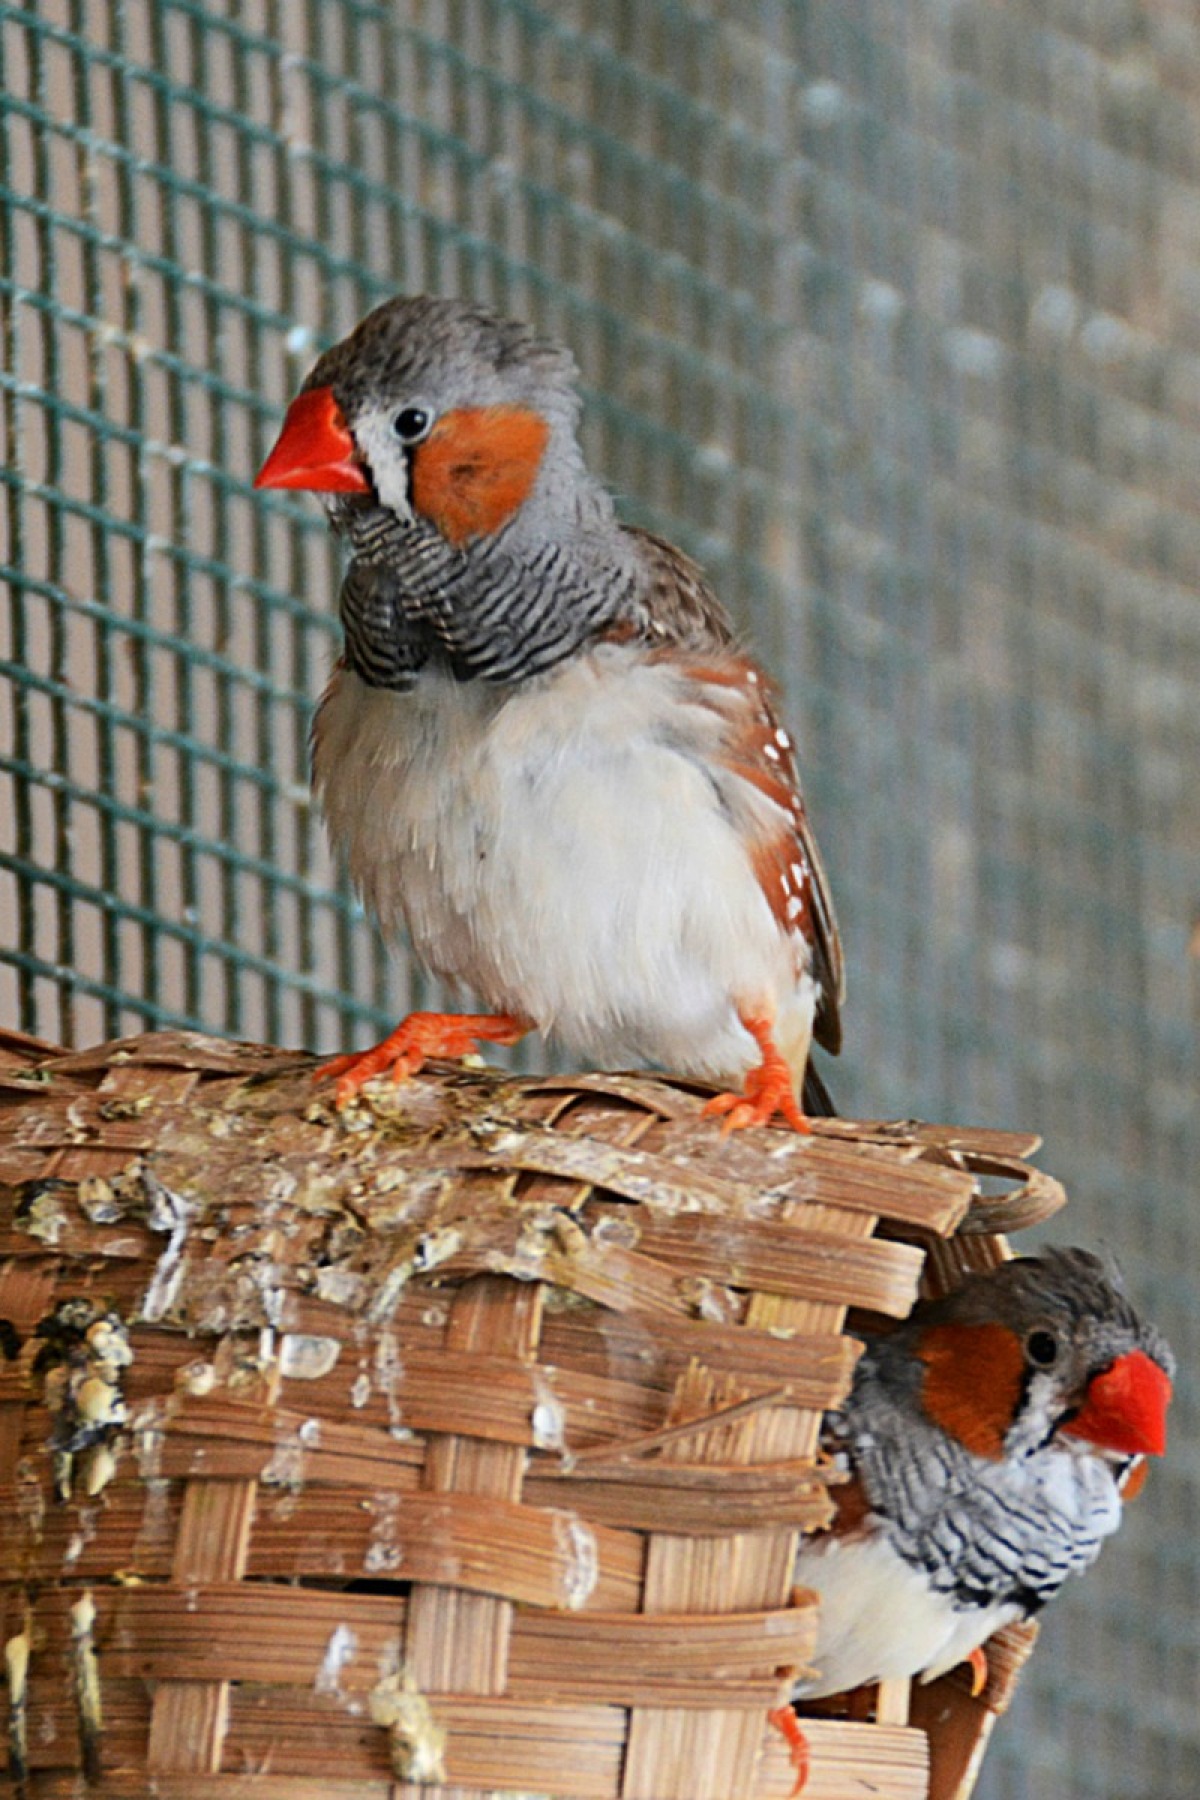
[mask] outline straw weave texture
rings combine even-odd
[[[157,1794],[165,1800],[395,1800],[501,1792],[585,1800],[788,1800],[797,1782],[788,1742],[768,1718],[814,1650],[815,1607],[791,1582],[798,1535],[829,1520],[831,1471],[819,1455],[820,1416],[845,1395],[857,1358],[856,1316],[904,1317],[916,1296],[1008,1254],[1001,1232],[1050,1216],[1063,1194],[1025,1161],[1036,1141],[1017,1134],[827,1120],[811,1138],[760,1130],[722,1141],[692,1088],[647,1075],[520,1078],[444,1065],[338,1116],[303,1055],[163,1032],[70,1055],[12,1036],[0,1040],[0,1303],[9,1360],[0,1374],[0,1570],[10,1682],[9,1764],[14,1790],[29,1797]],[[907,1684],[884,1684],[803,1721],[810,1763],[805,1800],[961,1800],[1032,1638],[1018,1630],[992,1646],[990,1687],[976,1701],[956,1674],[909,1700]]]

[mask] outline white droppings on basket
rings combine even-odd
[[[191,1397],[202,1398],[211,1392],[217,1384],[218,1377],[215,1365],[210,1361],[198,1359],[183,1366],[177,1370],[174,1379],[174,1383],[176,1390]]]
[[[363,1559],[363,1570],[369,1574],[387,1574],[399,1569],[403,1560],[403,1552],[399,1542],[399,1495],[386,1492],[376,1492],[368,1504],[374,1516],[369,1543]]]
[[[565,1408],[554,1390],[547,1371],[538,1365],[532,1371],[535,1402],[531,1417],[533,1447],[543,1450],[565,1452],[567,1448],[565,1437]]]
[[[160,1474],[165,1440],[165,1405],[153,1398],[139,1408],[131,1420],[133,1450],[145,1496],[141,1522],[130,1559],[132,1566],[137,1567],[170,1544],[171,1524],[169,1510],[169,1482]]]
[[[315,1693],[345,1697],[341,1682],[342,1673],[347,1664],[352,1661],[357,1651],[357,1635],[349,1625],[343,1622],[338,1624],[330,1634],[321,1664],[314,1679],[314,1689]]]
[[[189,1231],[196,1214],[195,1204],[169,1188],[147,1167],[142,1170],[141,1179],[145,1197],[147,1223],[152,1231],[166,1235],[168,1241],[156,1263],[139,1308],[141,1319],[153,1323],[162,1320],[175,1303],[186,1266],[185,1253]]]
[[[640,1240],[641,1233],[631,1214],[634,1209],[630,1208],[627,1212],[608,1214],[598,1220],[592,1230],[592,1239],[595,1244],[626,1249],[633,1249]]]
[[[77,1459],[85,1493],[89,1498],[94,1498],[108,1485],[115,1475],[117,1467],[117,1455],[112,1445],[106,1442],[93,1445],[79,1454]]]
[[[678,1284],[680,1293],[693,1309],[697,1317],[718,1324],[736,1323],[741,1317],[742,1303],[734,1290],[716,1284],[706,1277],[696,1276],[682,1278]]]
[[[390,1330],[380,1331],[375,1350],[375,1382],[385,1401],[388,1413],[390,1435],[398,1441],[411,1437],[411,1432],[404,1424],[399,1389],[403,1380],[403,1365],[397,1340]]]
[[[422,1272],[428,1272],[448,1261],[461,1250],[464,1240],[464,1232],[457,1226],[446,1226],[424,1234],[418,1241],[414,1261],[415,1268]]]
[[[561,1559],[560,1586],[565,1606],[570,1610],[579,1610],[585,1605],[595,1589],[599,1578],[598,1547],[594,1531],[576,1514],[558,1513],[555,1517],[555,1538]]]
[[[35,1238],[49,1247],[56,1247],[61,1233],[68,1222],[67,1210],[53,1189],[47,1188],[33,1198],[15,1223],[15,1229]]]
[[[251,1259],[247,1270],[252,1285],[259,1293],[263,1313],[269,1329],[276,1330],[282,1325],[286,1300],[286,1294],[284,1270],[280,1263],[271,1258]],[[264,1367],[270,1358],[264,1358]]]
[[[77,1192],[77,1198],[81,1209],[93,1224],[107,1225],[119,1222],[124,1216],[124,1207],[111,1183],[102,1176],[89,1173],[80,1180]]]
[[[383,1278],[372,1297],[366,1315],[367,1321],[373,1325],[382,1324],[391,1318],[404,1290],[414,1271],[415,1264],[412,1258],[406,1257],[394,1264]]]
[[[46,1494],[42,1484],[38,1464],[31,1457],[22,1457],[17,1464],[15,1475],[15,1509],[30,1541],[36,1544],[42,1540],[46,1512]]]
[[[306,1469],[306,1452],[319,1446],[320,1439],[320,1420],[313,1418],[305,1419],[295,1430],[285,1431],[278,1438],[270,1460],[264,1468],[260,1478],[264,1485],[285,1489],[293,1499],[303,1486]]]
[[[418,1688],[412,1676],[404,1671],[380,1681],[370,1694],[370,1715],[376,1724],[387,1729],[393,1771],[401,1781],[436,1784],[445,1783],[444,1757],[446,1742],[446,1730],[436,1722],[428,1699]]]
[[[70,1560],[77,1560],[87,1546],[96,1538],[101,1520],[101,1508],[97,1506],[86,1506],[79,1506],[77,1513],[78,1529],[72,1539],[72,1549]]]
[[[340,1341],[332,1337],[293,1333],[285,1333],[281,1340],[279,1352],[279,1367],[281,1376],[287,1379],[308,1381],[321,1379],[332,1371],[339,1359],[341,1351]]]
[[[364,1287],[364,1277],[355,1271],[336,1265],[329,1265],[315,1270],[314,1285],[317,1297],[332,1304],[351,1307],[360,1300]]]
[[[67,1125],[72,1129],[65,1134],[69,1142],[79,1144],[87,1143],[93,1129],[87,1113],[80,1100],[75,1100],[68,1105],[65,1116]]]
[[[555,1211],[549,1219],[547,1227],[557,1249],[567,1257],[577,1257],[585,1254],[591,1245],[588,1234],[578,1222],[564,1213]]]
[[[376,1673],[378,1682],[383,1682],[399,1674],[403,1667],[403,1660],[401,1640],[398,1636],[393,1635],[386,1638],[380,1646],[376,1660]]]
[[[373,1391],[373,1385],[369,1375],[364,1371],[357,1376],[351,1387],[349,1396],[351,1405],[356,1409],[361,1409],[368,1403]]]

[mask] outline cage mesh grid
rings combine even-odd
[[[383,950],[331,873],[306,794],[307,719],[334,650],[335,561],[315,506],[253,497],[248,485],[287,399],[319,346],[396,288],[467,293],[533,318],[574,345],[588,384],[588,446],[627,510],[699,554],[784,687],[849,946],[852,993],[838,1096],[851,1109],[1041,1123],[1052,1165],[1076,1190],[1076,1234],[1111,1243],[1188,1366],[1195,1361],[1196,1007],[1187,942],[1200,891],[1200,613],[1191,590],[1200,538],[1194,487],[1200,384],[1200,21],[1182,0],[845,0],[839,7],[497,0],[242,0],[46,0],[2,5],[5,373],[3,703],[0,751],[0,1007],[11,1022],[74,1042],[172,1021],[320,1046],[366,1038],[428,987]],[[1105,1565],[1050,1617],[1042,1654],[983,1780],[990,1800],[1192,1797],[1199,1786],[1195,1405],[1183,1383],[1174,1453]]]

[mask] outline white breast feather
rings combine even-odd
[[[840,1539],[829,1535],[804,1544],[795,1569],[797,1584],[815,1590],[821,1599],[814,1677],[798,1684],[797,1695],[806,1698],[840,1692],[874,1680],[908,1677],[922,1672],[926,1681],[956,1665],[996,1630],[1019,1615],[1019,1609],[1010,1603],[966,1610],[955,1608],[948,1597],[935,1591],[924,1574],[903,1561],[880,1533]]]
[[[320,710],[314,737],[314,779],[335,847],[386,932],[406,923],[418,954],[433,970],[474,990],[486,1007],[523,1014],[583,1055],[606,1062],[644,1060],[715,1078],[738,1078],[756,1059],[755,1045],[736,1019],[738,1006],[775,1014],[777,1040],[797,1071],[807,1055],[813,1008],[812,982],[796,972],[793,948],[777,926],[705,766],[728,727],[718,710],[685,702],[682,678],[630,646],[604,646],[514,690],[426,675],[408,694],[370,688],[348,671],[339,671]],[[762,813],[768,830],[778,811],[748,783],[738,783],[738,808]]]

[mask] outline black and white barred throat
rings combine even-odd
[[[350,537],[354,551],[340,595],[348,665],[369,685],[395,689],[411,687],[423,665],[436,660],[460,679],[505,683],[547,672],[634,608],[638,582],[634,570],[603,555],[603,544],[587,555],[552,542],[533,548],[515,543],[508,529],[459,549],[422,521],[406,521],[384,508],[347,508],[336,524]]]

